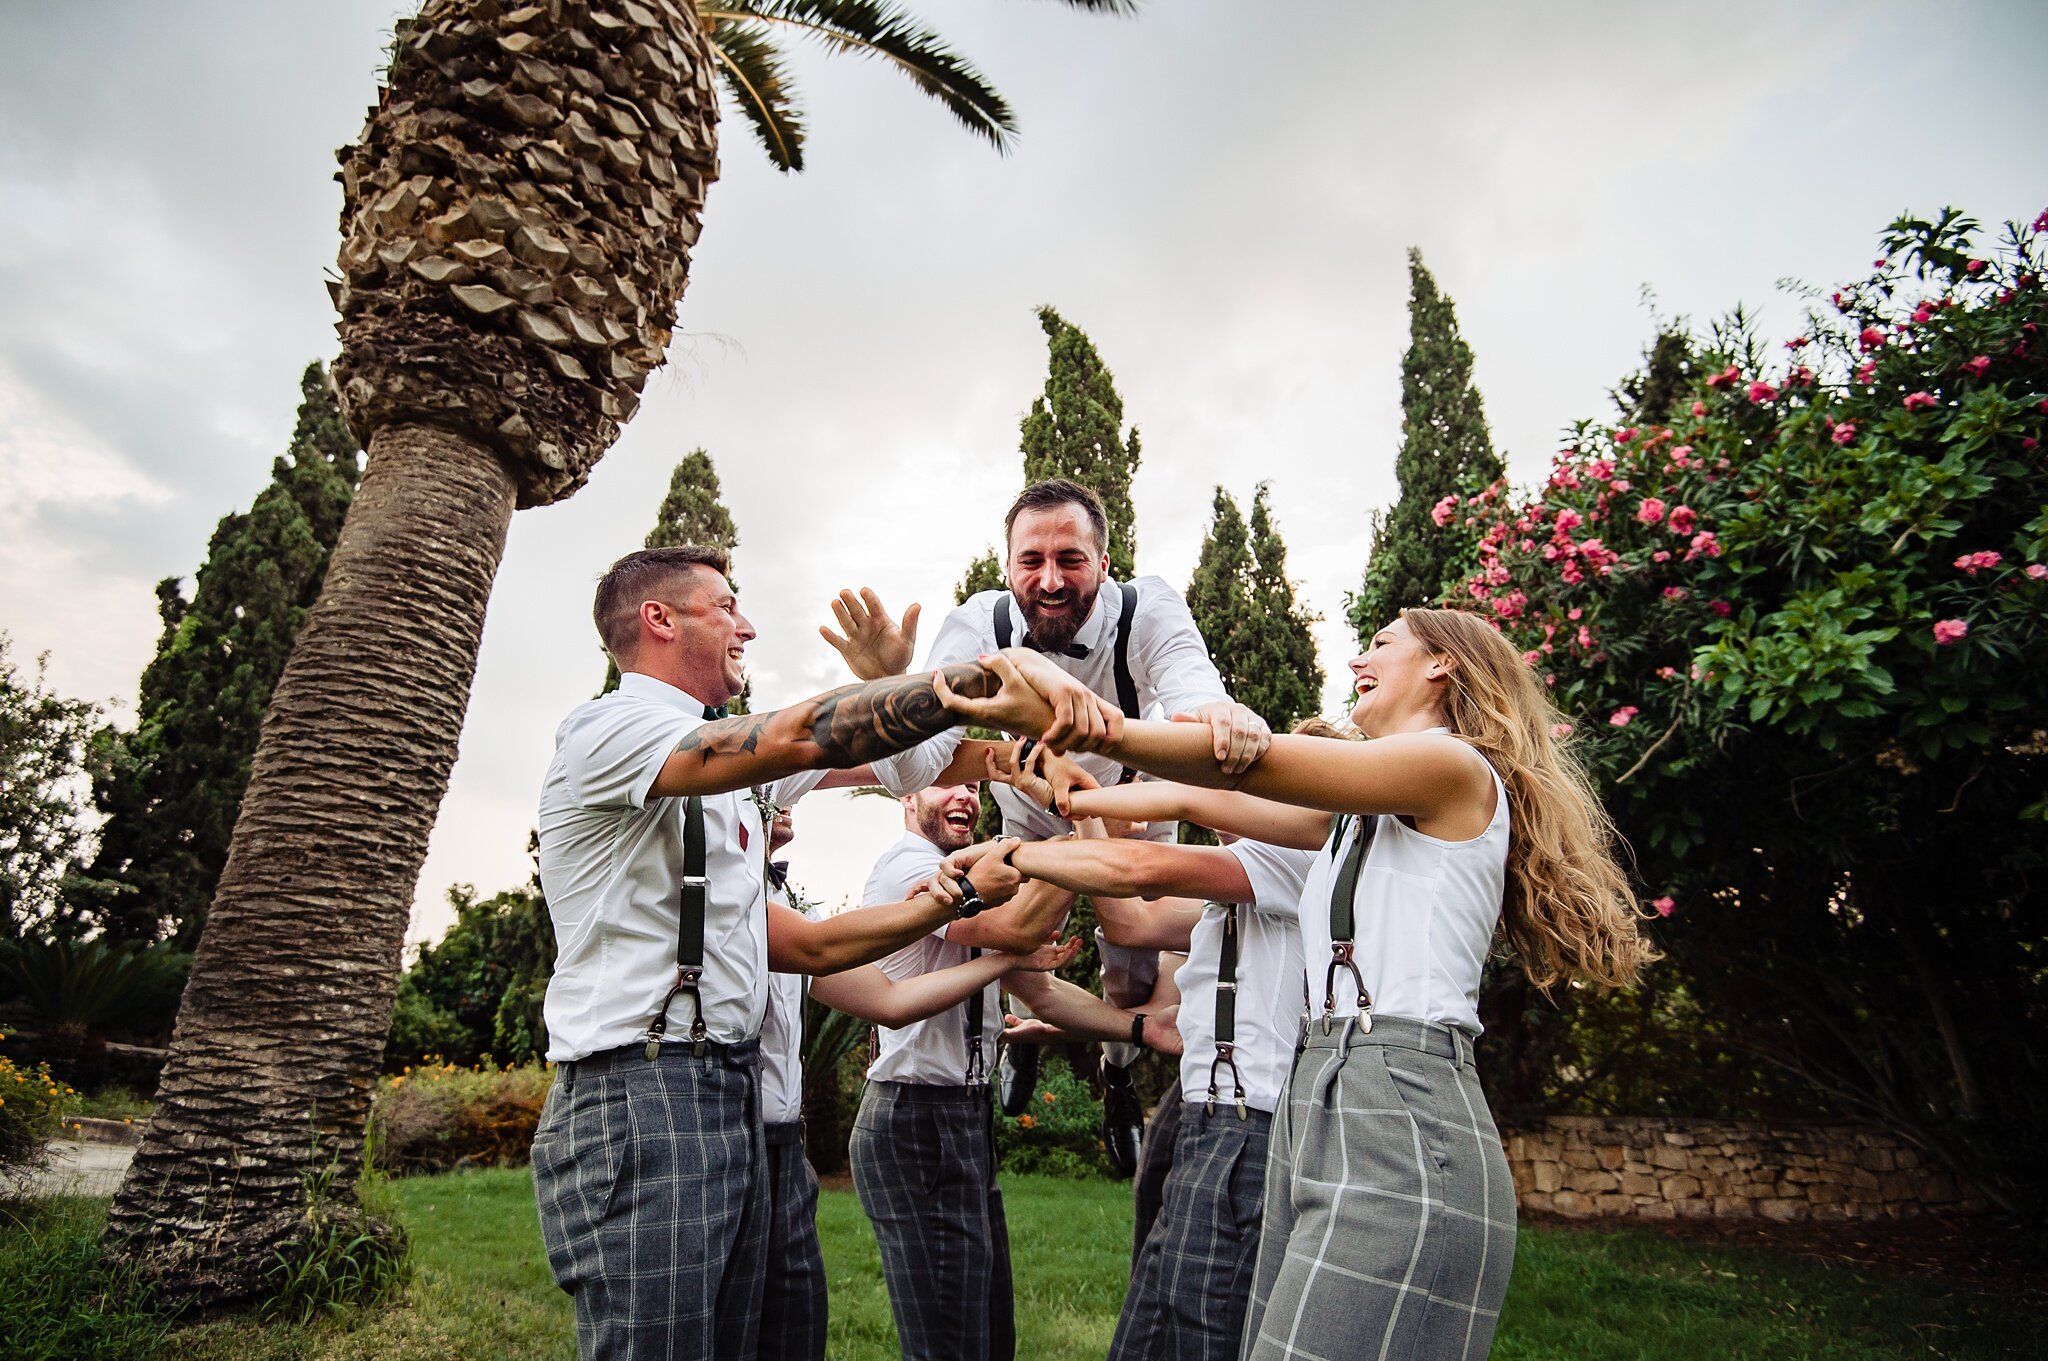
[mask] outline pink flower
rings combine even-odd
[[[1800,336],[1785,342],[1785,346],[1788,350],[1796,352],[1810,343],[1810,337]]]
[[[1663,588],[1662,594],[1664,599],[1672,601],[1681,601],[1687,598],[1689,593],[1685,588],[1673,585]]]
[[[1859,341],[1862,352],[1867,354],[1883,348],[1886,343],[1885,333],[1874,325],[1863,329],[1859,337]]]
[[[1876,364],[1876,360],[1867,360],[1857,366],[1855,373],[1855,381],[1861,384],[1868,385],[1874,382]]]
[[[1580,607],[1572,607],[1567,614],[1567,618],[1572,621],[1577,621],[1581,619],[1583,612]]]
[[[1857,434],[1857,426],[1852,422],[1843,422],[1835,427],[1832,436],[1833,443],[1838,446],[1845,446],[1854,442]]]
[[[1626,427],[1615,432],[1614,441],[1618,444],[1625,444],[1633,440],[1638,432],[1635,427]]]
[[[1572,723],[1562,721],[1552,725],[1551,730],[1552,739],[1560,739],[1566,736],[1574,730]]]
[[[1692,414],[1696,417],[1704,417],[1707,413],[1707,408],[1705,403],[1699,400],[1695,400],[1691,409]]]
[[[1588,626],[1582,624],[1576,633],[1576,644],[1582,648],[1590,648],[1593,644],[1593,639]]]
[[[1675,910],[1675,900],[1669,896],[1662,896],[1652,901],[1651,905],[1659,917],[1670,917]]]
[[[1608,721],[1611,726],[1620,727],[1626,727],[1640,711],[1637,706],[1621,706],[1611,715]]]
[[[1666,505],[1660,498],[1646,496],[1639,507],[1636,518],[1641,522],[1647,524],[1655,524],[1661,521],[1665,515]]]
[[[1568,507],[1559,510],[1556,515],[1555,526],[1558,535],[1566,534],[1583,523],[1583,517],[1575,510]]]
[[[1725,600],[1716,599],[1710,603],[1710,608],[1716,616],[1727,617],[1732,614],[1732,606]]]
[[[2028,565],[2025,569],[2025,574],[2029,579],[2038,580],[2048,580],[2048,565],[2035,563]]]
[[[1759,381],[1752,381],[1747,388],[1747,397],[1754,404],[1766,404],[1775,400],[1778,394],[1778,390],[1767,383]]]
[[[1973,275],[1981,274],[1986,269],[1986,262],[1980,259],[1969,259],[1966,264],[1966,273]]]
[[[1672,533],[1682,535],[1691,535],[1696,525],[1697,513],[1687,505],[1678,505],[1669,512],[1669,527]]]
[[[1651,555],[1654,562],[1661,563],[1669,561],[1671,557],[1671,553],[1666,550],[1658,550]]]
[[[1680,445],[1671,450],[1670,461],[1675,466],[1686,467],[1694,451],[1692,445]]]
[[[1978,571],[1994,569],[2002,563],[2002,556],[1998,551],[1985,550],[1959,556],[1952,565],[1971,576],[1975,576]]]
[[[1928,304],[1922,303],[1912,315],[1912,320],[1916,323],[1925,324],[1931,320],[1933,313]]]
[[[1992,361],[1988,356],[1979,355],[1960,366],[1975,376],[1981,378],[1988,371]]]
[[[1937,644],[1945,646],[1964,638],[1969,633],[1969,626],[1966,620],[1957,618],[1938,621],[1934,623],[1932,631]]]
[[[1522,659],[1525,664],[1533,667],[1540,662],[1543,653],[1538,649],[1533,649],[1522,653]]]
[[[1915,411],[1932,408],[1938,405],[1938,401],[1932,394],[1925,391],[1919,391],[1908,395],[1903,400],[1903,406],[1908,411]]]
[[[1686,556],[1688,561],[1692,560],[1703,555],[1709,557],[1720,557],[1721,549],[1716,536],[1712,531],[1703,531],[1693,536]]]
[[[2031,451],[2038,446],[2038,441],[2035,437],[2029,436],[2021,439],[2021,449]]]
[[[1659,668],[1656,674],[1659,678],[1668,680],[1677,678],[1679,673],[1675,668],[1667,665]]]
[[[1611,485],[1612,490],[1617,494],[1629,492],[1632,487],[1632,483],[1627,479],[1615,479]]]
[[[2037,232],[2048,232],[2048,211],[2044,211],[2033,222],[2032,229]]]
[[[1432,521],[1439,527],[1446,525],[1452,517],[1458,502],[1458,497],[1454,494],[1446,496],[1434,505],[1431,512]]]
[[[1716,389],[1731,386],[1740,380],[1740,371],[1736,366],[1730,365],[1727,369],[1707,379],[1707,386],[1711,389]]]

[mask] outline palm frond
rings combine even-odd
[[[773,166],[786,173],[803,170],[804,129],[781,53],[758,25],[733,16],[705,14],[710,23],[709,39],[721,82],[748,121]]]
[[[1015,118],[1006,101],[970,63],[950,50],[937,34],[921,27],[909,14],[884,0],[704,0],[697,12],[714,26],[758,21],[792,27],[835,51],[876,57],[895,65],[915,86],[944,105],[963,126],[1005,152],[1016,130]],[[1128,0],[1066,0],[1081,7],[1103,9]]]
[[[1061,0],[1066,6],[1091,12],[1127,15],[1136,13],[1138,8],[1138,0]]]

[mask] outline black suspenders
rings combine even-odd
[[[1228,1064],[1233,1078],[1235,1106],[1240,1120],[1248,1118],[1246,1094],[1235,1058],[1234,1029],[1237,987],[1239,906],[1232,904],[1222,904],[1225,910],[1216,989],[1214,1028],[1216,1054],[1211,1066],[1205,1113],[1213,1116],[1218,1098],[1217,1072],[1219,1064]]]
[[[702,978],[707,891],[705,824],[702,797],[693,795],[687,798],[684,815],[684,869],[681,885],[676,957],[678,977],[647,1030],[646,1058],[650,1061],[657,1059],[668,1019],[668,1011],[678,995],[688,993],[694,1012],[689,1034],[695,1056],[705,1052],[706,1034],[699,984]]]
[[[988,1071],[984,1050],[985,1003],[987,989],[985,985],[976,989],[967,1000],[966,1035],[968,1056],[965,1081],[968,1086],[987,1085]],[[978,948],[970,948],[969,960],[981,958],[983,951]]]
[[[1358,831],[1334,878],[1329,910],[1332,955],[1326,971],[1326,992],[1323,1019],[1324,1034],[1329,1033],[1337,1004],[1335,989],[1338,968],[1348,969],[1359,993],[1361,1030],[1369,1034],[1372,1024],[1372,999],[1355,962],[1355,890],[1377,825],[1378,815],[1342,815],[1334,819],[1331,852],[1333,859],[1338,855],[1355,825]]]

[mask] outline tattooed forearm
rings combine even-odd
[[[681,754],[698,753],[707,768],[717,756],[755,755],[771,714],[750,714],[732,716],[705,723],[685,734],[673,751]]]
[[[828,692],[815,701],[810,723],[811,737],[822,753],[821,764],[836,767],[852,766],[902,751],[961,722],[940,704],[928,673],[892,678]],[[997,677],[977,664],[965,663],[943,668],[948,683],[957,693],[972,698],[984,698],[999,689]]]

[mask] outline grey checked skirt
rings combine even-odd
[[[1487,1356],[1511,1273],[1516,1239],[1515,1196],[1501,1143],[1474,1071],[1470,1038],[1447,1028],[1383,1015],[1363,1034],[1353,1018],[1325,1033],[1313,1021],[1273,1129],[1262,1234],[1242,1355],[1257,1361],[1377,1358],[1405,1361],[1479,1361]]]

